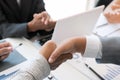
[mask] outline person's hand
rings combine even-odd
[[[56,44],[52,41],[50,41],[52,40],[48,41],[44,44],[40,50],[40,52],[39,53],[43,55],[46,59],[47,60],[48,60],[51,54],[55,49],[56,48]]]
[[[53,21],[50,17],[46,11],[41,12],[43,13],[34,14],[33,17],[34,17],[33,20],[28,23],[28,31],[33,32],[39,30],[47,30],[47,31],[51,30],[55,27],[56,21]]]
[[[72,53],[79,52],[84,53],[86,44],[86,38],[84,37],[73,37],[75,38],[68,39],[64,41],[58,46],[57,47],[53,52],[49,59],[49,63],[54,63],[57,59],[58,58],[62,55],[68,53]]]
[[[8,42],[2,42],[4,43],[0,43],[0,61],[1,61],[8,57],[11,51],[12,51],[12,47],[10,43]]]
[[[41,18],[41,20],[45,25],[49,26],[56,25],[52,23],[56,22],[55,21],[54,22],[46,11],[44,11],[38,14],[34,14],[34,18],[35,17]]]
[[[69,59],[72,59],[72,54],[61,54],[53,63],[49,63],[50,65],[51,70],[55,70],[58,66]]]
[[[104,13],[104,15],[107,19],[109,23],[120,23],[120,1],[114,0],[116,1],[114,1],[109,5],[108,6],[105,10]]]
[[[53,51],[55,50],[56,46],[55,42],[51,41],[47,41],[42,47],[40,50],[40,54],[41,54],[48,60]],[[52,70],[57,68],[59,65],[67,60],[72,58],[72,55],[70,54],[64,54],[59,57],[58,58],[54,63],[50,63],[50,67]]]
[[[41,20],[44,24],[45,25],[48,27],[44,27],[46,31],[50,31],[50,30],[54,29],[56,23],[57,22],[53,20],[46,11],[42,11],[44,12],[38,14],[34,14],[34,18],[35,17],[41,18]]]

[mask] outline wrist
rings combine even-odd
[[[86,46],[86,37],[79,37],[81,38],[76,38],[75,43],[76,51],[82,53],[82,56],[84,54]]]
[[[42,55],[48,60],[50,56],[55,49],[56,48],[56,44],[52,41],[47,41],[42,47],[40,51],[41,56]]]
[[[33,26],[33,24],[30,20],[30,22],[28,22],[27,26],[28,32],[34,32],[35,30]]]

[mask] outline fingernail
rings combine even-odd
[[[12,50],[12,47],[8,47],[9,50]]]
[[[53,63],[53,59],[50,58],[49,61],[49,63]]]

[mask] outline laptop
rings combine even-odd
[[[103,12],[104,6],[100,6],[95,8],[94,8],[85,12],[73,15],[63,19],[58,20],[56,23],[56,25],[53,33],[52,40],[56,42],[58,45],[62,40],[72,37],[79,36],[90,35],[93,31],[93,30],[95,27],[97,21],[101,13]]]

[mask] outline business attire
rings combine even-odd
[[[112,63],[120,65],[120,37],[100,37],[93,35],[91,36],[87,36],[87,42],[85,52],[83,56],[86,57],[100,58],[100,62],[103,63]]]
[[[96,5],[96,6],[105,5],[105,7],[109,5],[113,0],[99,0]]]
[[[27,22],[31,21],[33,18],[33,14],[35,13],[39,13],[43,11],[45,11],[44,3],[43,0],[19,0],[21,1],[17,0],[0,0],[0,36],[1,34],[2,38],[11,37],[23,37],[23,36],[27,38],[31,38],[37,34],[44,35],[50,34],[52,32],[47,32],[43,30],[41,30],[34,32],[28,33],[27,28]]]
[[[108,37],[110,38],[99,37],[95,35],[91,35],[93,36],[87,36],[86,39],[86,47],[83,57],[92,57],[101,58],[101,62],[104,63],[111,63],[120,64],[120,37]],[[37,59],[34,59],[30,61],[27,61],[24,66],[24,67],[21,68],[17,73],[13,75],[9,78],[6,80],[41,80],[47,76],[50,72],[50,68],[48,63],[46,59],[43,56],[39,55],[41,56]]]
[[[38,59],[35,59],[29,60],[25,63],[24,64],[23,66],[25,67],[21,67],[19,71],[14,74],[7,79],[5,80],[42,80],[49,75],[50,71],[50,68],[48,63],[46,59],[41,55],[40,55]]]

